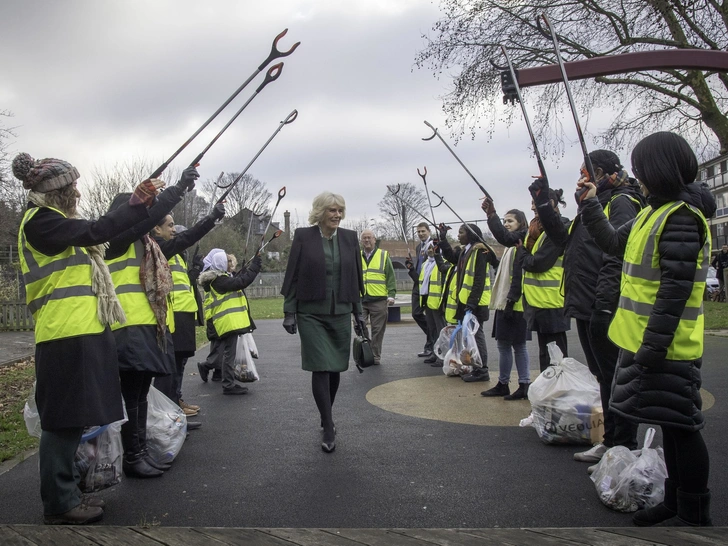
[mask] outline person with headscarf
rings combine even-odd
[[[162,393],[180,406],[187,417],[197,415],[200,406],[187,404],[182,398],[182,383],[186,361],[196,353],[196,318],[198,307],[196,296],[197,287],[192,282],[183,253],[213,229],[217,221],[225,217],[225,208],[223,203],[217,203],[210,214],[199,221],[189,229],[184,228],[178,231],[171,213],[164,217],[150,232],[168,261],[173,283],[171,300],[175,329],[172,334],[175,358],[175,369],[172,374],[155,378],[154,385]],[[188,431],[190,426],[188,421]]]
[[[149,232],[182,198],[185,192],[193,188],[199,175],[194,167],[187,167],[176,185],[168,188],[158,196],[156,203],[150,208],[147,220],[118,235],[111,240],[105,256],[116,291],[127,318],[127,323],[112,325],[117,348],[120,383],[128,419],[122,426],[121,434],[124,453],[122,468],[127,477],[146,478],[159,477],[171,465],[153,459],[147,451],[147,419],[148,407],[147,396],[154,377],[171,374],[174,370],[174,349],[171,333],[173,329],[173,316],[169,305],[172,288],[172,279],[167,259]],[[129,197],[122,192],[113,200],[109,210],[114,210]]]
[[[45,524],[84,524],[101,520],[105,503],[100,498],[81,495],[78,483],[79,477],[74,465],[74,458],[85,427],[104,425],[124,419],[114,338],[109,325],[124,322],[126,318],[117,298],[108,269],[103,259],[105,244],[116,234],[146,219],[157,192],[165,184],[160,180],[146,180],[115,210],[93,221],[80,218],[76,208],[81,195],[76,186],[80,176],[76,168],[66,161],[50,158],[37,160],[22,152],[12,162],[13,173],[29,191],[27,208],[18,232],[18,245],[28,307],[34,318],[36,390],[35,396],[42,430],[39,449],[40,488]]]
[[[220,355],[222,383],[222,392],[226,395],[240,395],[248,393],[248,388],[236,383],[234,372],[238,336],[253,331],[255,327],[250,314],[248,302],[243,290],[254,281],[262,267],[262,257],[257,253],[248,267],[243,268],[234,275],[229,272],[228,256],[223,249],[214,248],[205,256],[203,270],[198,280],[199,285],[205,292],[204,306],[206,319],[214,337],[218,340],[218,351]]]
[[[359,324],[363,324],[361,298],[364,291],[361,258],[356,232],[338,227],[345,215],[346,205],[343,196],[329,192],[323,192],[314,198],[308,220],[311,227],[296,229],[291,248],[281,293],[285,298],[283,327],[290,334],[299,333],[301,344],[301,357],[303,370],[312,372],[312,392],[319,414],[323,434],[321,449],[328,454],[336,449],[336,431],[332,413],[332,408],[340,382],[340,374],[348,369],[351,344],[351,314],[357,315]]]
[[[563,262],[564,267],[563,290],[565,315],[575,320],[579,338],[589,369],[599,382],[604,418],[604,438],[588,450],[575,453],[574,459],[581,462],[597,463],[609,448],[620,445],[632,450],[637,447],[637,425],[609,411],[609,398],[620,349],[607,336],[609,325],[618,307],[621,273],[623,261],[621,256],[611,256],[602,251],[587,231],[581,216],[582,203],[577,196],[578,211],[570,226],[564,226],[552,208],[545,205],[538,192],[545,193],[543,179],[537,179],[530,189],[545,231],[551,239],[565,246]],[[596,150],[589,153],[596,179],[597,197],[612,226],[616,229],[634,219],[643,206],[644,200],[634,179],[630,179],[616,154],[607,150]],[[586,173],[586,167],[582,164],[581,173]]]
[[[694,152],[684,138],[672,132],[657,132],[637,143],[631,154],[632,170],[648,203],[633,219],[615,230],[601,205],[597,184],[584,179],[579,180],[578,189],[587,189],[583,202],[582,218],[588,232],[605,253],[624,257],[618,306],[608,331],[609,339],[621,349],[612,387],[610,410],[632,422],[660,425],[663,436],[664,457],[668,475],[663,503],[634,512],[633,521],[637,526],[710,526],[709,453],[701,433],[705,423],[700,392],[704,334],[703,299],[710,258],[711,234],[707,219],[715,214],[717,204],[707,185],[696,183],[699,165]]]
[[[480,326],[474,336],[482,364],[482,368],[475,368],[471,373],[460,376],[465,382],[490,381],[488,366],[488,356],[484,330],[484,323],[489,319],[490,287],[490,279],[487,265],[497,267],[498,259],[483,243],[482,232],[476,224],[462,224],[457,232],[459,245],[454,248],[448,243],[446,230],[440,230],[439,247],[444,258],[455,265],[456,269],[449,288],[449,301],[446,305],[445,320],[451,324],[462,320],[468,311],[476,317]]]

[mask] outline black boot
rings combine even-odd
[[[669,478],[665,480],[665,496],[663,502],[653,507],[639,510],[633,514],[633,523],[637,526],[653,526],[676,516],[677,514],[677,483]]]
[[[660,523],[656,526],[712,526],[712,521],[710,517],[710,500],[711,496],[710,491],[700,494],[688,493],[679,488],[677,490],[677,515]]]
[[[488,390],[481,392],[481,395],[485,397],[498,397],[505,396],[510,394],[510,390],[508,384],[499,382],[494,387]]]
[[[329,453],[333,452],[336,446],[335,442],[335,438],[336,434],[335,427],[333,423],[329,426],[324,427],[322,443],[321,445],[324,452]]]
[[[155,468],[148,464],[141,453],[128,458],[126,457],[123,459],[122,466],[124,474],[128,477],[145,478],[151,478],[163,476],[163,471]]]
[[[528,390],[529,386],[529,383],[520,383],[518,389],[511,394],[504,396],[504,400],[514,400],[527,399]]]

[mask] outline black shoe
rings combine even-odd
[[[336,446],[335,441],[336,432],[335,427],[332,426],[331,429],[327,430],[325,428],[323,435],[323,440],[321,446],[323,451],[327,453],[331,453],[334,451]]]
[[[424,363],[431,364],[432,364],[438,361],[438,360],[437,356],[433,353],[431,355],[427,357],[424,361]]]
[[[148,464],[144,458],[139,458],[131,462],[125,458],[122,463],[123,472],[127,477],[146,478],[153,478],[163,476],[163,471],[152,467]]]
[[[168,470],[172,467],[171,463],[162,463],[158,462],[153,459],[148,455],[146,455],[145,458],[146,463],[153,468],[163,471],[163,472]]]
[[[223,388],[223,394],[228,395],[240,395],[248,393],[248,388],[238,385],[228,388]]]
[[[442,368],[443,366],[443,361],[439,359],[436,359],[434,363],[430,364],[431,367],[438,368]]]
[[[198,429],[202,427],[202,422],[194,421],[187,421],[187,430],[189,431]]]
[[[44,516],[44,523],[47,525],[84,525],[98,521],[103,518],[104,513],[102,508],[88,505],[83,503],[62,514],[54,515],[48,515]]]
[[[206,366],[206,365],[202,363],[198,363],[197,365],[199,374],[202,381],[206,383],[208,382],[208,378],[209,370]]]
[[[527,383],[520,383],[518,389],[511,394],[504,396],[504,400],[514,400],[527,399],[529,384]]]
[[[490,381],[489,373],[486,368],[476,368],[472,373],[461,376],[462,380],[466,382]]]
[[[432,350],[428,350],[426,349],[416,355],[419,357],[428,357],[432,355],[433,354]]]
[[[221,370],[215,369],[214,370],[212,376],[212,381],[217,382],[218,382],[222,381],[222,377]]]
[[[506,396],[510,394],[510,390],[508,384],[503,384],[505,383],[498,382],[496,386],[488,390],[481,392],[481,395],[485,397],[495,397]]]

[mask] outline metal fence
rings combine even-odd
[[[34,326],[32,316],[25,302],[0,302],[0,331],[12,331],[33,330]]]

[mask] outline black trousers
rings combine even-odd
[[[547,369],[550,364],[550,358],[547,347],[548,343],[555,341],[557,345],[561,350],[564,357],[568,356],[568,352],[566,332],[546,333],[537,332],[537,337],[539,348],[539,357],[540,371],[542,372]]]
[[[425,310],[420,304],[420,299],[419,290],[413,290],[411,300],[412,316],[426,336],[426,341],[424,347],[426,351],[433,349],[434,343],[435,340],[431,337],[432,333],[428,326]]]

